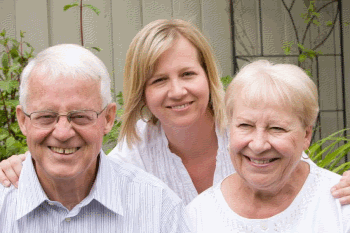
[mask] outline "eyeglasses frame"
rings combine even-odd
[[[97,115],[96,119],[98,119],[99,115],[101,115],[103,111],[107,108],[109,104],[108,104],[99,112],[97,112],[93,110],[77,110],[71,111],[66,114],[58,114],[56,117],[56,124],[53,125],[52,128],[58,123],[60,115],[61,116],[66,116],[69,123],[71,124],[71,120],[70,116],[74,113],[84,111],[92,111],[96,113]],[[51,112],[57,114],[57,112],[52,111],[48,110],[40,111],[36,111],[29,114],[27,114],[22,108],[22,111],[26,117],[27,116],[32,122],[31,115],[34,113],[47,112]],[[40,128],[42,127],[39,127],[35,125],[36,127]],[[48,127],[47,129],[49,129]]]

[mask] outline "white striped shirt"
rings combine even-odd
[[[159,180],[134,166],[108,157],[101,151],[99,167],[95,182],[88,196],[70,211],[64,207],[61,203],[49,200],[42,188],[35,172],[30,154],[23,164],[18,190],[13,187],[7,188],[0,186],[0,233],[50,232],[54,233],[81,232],[121,232],[125,233],[138,232],[152,233],[159,232],[190,232],[187,215],[182,201]]]
[[[140,119],[137,123],[137,127],[138,133],[142,141],[135,145],[130,149],[125,142],[116,146],[109,154],[109,156],[120,159],[128,163],[133,164],[154,175],[164,182],[183,200],[186,205],[192,201],[198,194],[190,176],[180,157],[170,151],[169,144],[163,129],[159,122],[155,125],[147,124]],[[213,182],[214,185],[221,181],[222,179],[235,172],[235,170],[232,164],[228,150],[229,140],[228,133],[220,134],[216,128],[216,133],[218,141],[218,149],[216,159],[216,167]]]

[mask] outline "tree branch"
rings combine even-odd
[[[293,17],[291,13],[291,7],[289,10],[284,0],[281,0],[283,4],[289,15],[290,19],[292,23],[296,38],[298,44],[300,43],[299,40],[298,31],[295,24]],[[301,53],[300,47],[299,49],[298,47],[299,53]]]
[[[326,40],[327,40],[334,29],[336,20],[339,13],[339,10],[337,10],[337,13],[333,21],[332,26],[332,27],[329,32],[321,42],[311,50],[316,50],[318,48],[323,44],[324,44]]]
[[[80,2],[80,24],[81,40],[82,46],[84,46],[83,31],[83,14],[82,16],[83,7],[82,0]]]
[[[308,23],[303,36],[302,43],[303,44],[304,44],[306,37],[307,32],[309,28],[310,27],[312,22],[315,17],[316,16],[312,16],[312,17]],[[332,1],[327,3],[321,7],[316,11],[318,13],[324,8],[333,3],[338,2],[338,0],[332,0]]]

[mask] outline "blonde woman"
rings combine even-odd
[[[235,171],[232,165],[227,148],[229,139],[226,129],[226,123],[223,100],[223,90],[212,49],[202,33],[191,24],[182,20],[156,20],[145,26],[135,37],[131,43],[127,53],[124,78],[124,87],[123,91],[125,107],[119,141],[118,145],[109,155],[133,164],[160,178],[183,199],[186,205],[199,194]],[[6,174],[14,184],[18,179],[21,163],[19,156],[12,156],[11,158],[0,163],[0,181],[5,185]],[[350,203],[350,175],[339,184],[340,196],[345,204]]]

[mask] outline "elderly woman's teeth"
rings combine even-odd
[[[271,162],[275,160],[275,159],[261,160],[255,160],[250,158],[250,161],[254,162],[252,163],[261,164],[266,164]]]

